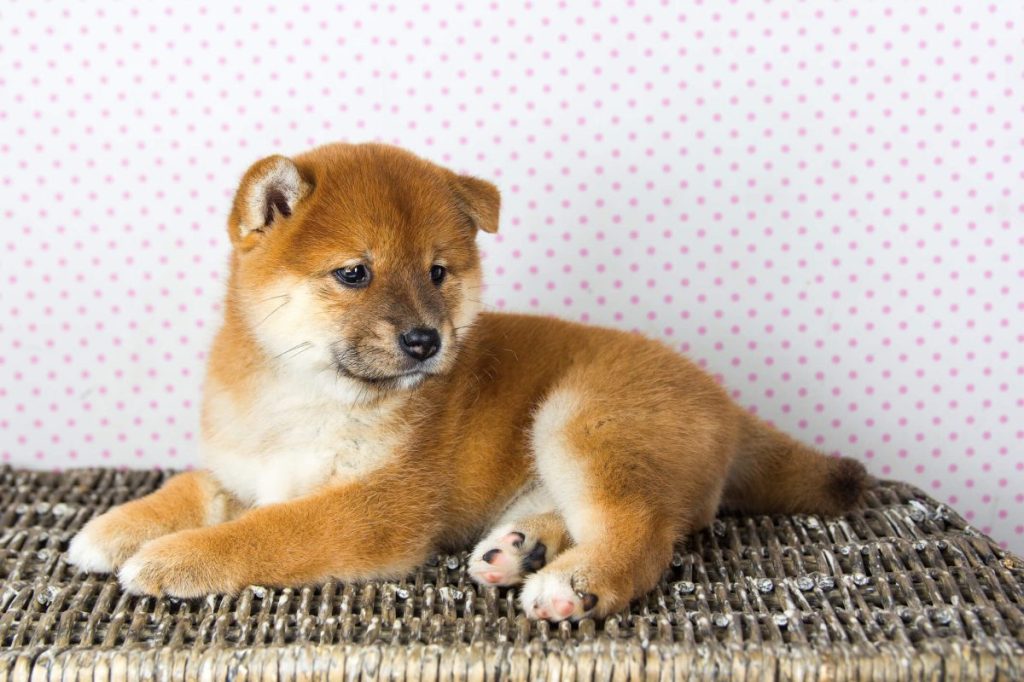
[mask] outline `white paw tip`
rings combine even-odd
[[[123,564],[118,573],[118,579],[124,590],[130,594],[142,594],[145,592],[137,585],[137,578],[143,567],[143,562],[135,556],[130,558]]]
[[[571,618],[576,619],[582,617],[586,610],[583,600],[574,591],[567,576],[555,574],[546,574],[541,572],[527,578],[520,595],[520,604],[527,616],[531,618],[558,621]]]
[[[69,545],[67,553],[67,561],[71,564],[84,571],[99,573],[109,573],[113,571],[113,565],[111,560],[100,544],[95,541],[84,529],[74,536]]]

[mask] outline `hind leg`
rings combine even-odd
[[[584,616],[603,616],[621,609],[633,598],[653,588],[671,559],[675,537],[674,531],[662,524],[647,524],[637,517],[630,518],[625,509],[617,509],[621,517],[608,525],[593,539],[567,550],[541,571],[527,577],[520,595],[520,603],[528,617],[551,620],[578,619]]]
[[[526,575],[540,569],[571,543],[563,519],[554,509],[553,500],[542,486],[536,486],[514,502],[482,540],[477,544],[468,561],[468,571],[472,579],[483,585],[509,586],[519,584]]]
[[[675,540],[709,523],[717,510],[728,462],[728,441],[717,438],[713,422],[701,431],[677,418],[672,401],[656,395],[648,404],[637,402],[635,414],[619,400],[606,400],[612,391],[590,390],[557,390],[540,407],[533,428],[534,457],[546,489],[550,490],[575,544],[540,571],[527,577],[520,594],[521,606],[529,617],[553,620],[576,619],[585,616],[603,616],[621,609],[653,587],[669,564]]]

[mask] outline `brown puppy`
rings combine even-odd
[[[522,585],[520,602],[529,616],[556,620],[614,612],[653,586],[668,564],[675,541],[710,522],[722,502],[752,511],[841,513],[857,501],[868,478],[854,460],[825,458],[739,409],[709,376],[665,346],[635,335],[537,317],[479,313],[481,270],[475,236],[498,228],[499,194],[492,184],[446,170],[402,150],[380,145],[330,145],[291,159],[275,156],[256,163],[242,179],[228,224],[233,249],[224,323],[211,352],[203,406],[202,471],[181,474],[154,494],[116,508],[89,523],[70,545],[70,561],[87,570],[114,571],[129,591],[190,597],[257,584],[286,585],[404,575],[439,547],[456,547],[484,534],[470,558],[469,574],[484,585]]]

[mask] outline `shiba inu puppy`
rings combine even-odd
[[[759,512],[839,514],[856,503],[870,478],[854,460],[826,457],[768,426],[733,403],[713,379],[666,346],[638,335],[539,317],[481,312],[481,266],[475,239],[498,229],[500,194],[490,182],[452,172],[395,147],[335,144],[290,159],[276,155],[252,165],[240,183],[227,226],[233,246],[224,321],[210,354],[202,413],[202,470],[177,475],[157,492],[115,508],[88,523],[70,544],[69,559],[84,570],[115,571],[129,592],[186,597],[237,591],[250,584],[289,585],[403,576],[437,549],[477,543],[467,570],[482,585],[520,585],[520,604],[529,617],[555,620],[605,616],[656,585],[679,539],[711,522],[720,505]]]

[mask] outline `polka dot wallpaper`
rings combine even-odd
[[[0,7],[0,460],[23,467],[184,467],[196,465],[197,413],[206,349],[220,317],[227,249],[224,221],[236,181],[254,159],[334,141],[384,140],[497,182],[505,197],[501,233],[481,236],[489,281],[485,301],[496,310],[532,311],[644,332],[682,350],[723,380],[737,400],[811,444],[859,458],[878,476],[904,478],[960,509],[974,525],[1016,550],[1024,550],[1024,315],[1024,5],[1018,2],[639,2],[421,2],[404,3],[25,3]]]

